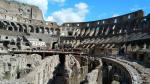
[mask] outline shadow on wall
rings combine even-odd
[[[50,81],[46,84],[69,84],[69,75],[67,69],[65,67],[65,55],[64,54],[60,54],[59,57],[59,59],[60,63],[56,66],[54,71],[53,74],[53,78],[49,80]]]

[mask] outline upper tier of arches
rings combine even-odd
[[[23,33],[39,33],[44,34],[55,35],[59,35],[60,32],[59,28],[54,28],[45,26],[37,25],[26,24],[24,23],[12,22],[4,20],[0,20],[0,29],[11,31],[13,31]]]
[[[68,30],[70,34],[67,35],[76,36],[104,36],[115,35],[127,33],[130,33],[138,31],[148,31],[150,26],[150,14],[146,16],[144,16],[144,12],[141,10],[140,10],[127,14],[119,16],[106,19],[102,20],[92,21],[88,22],[84,22],[68,23],[64,23],[62,26],[62,28],[67,28],[67,30]],[[62,32],[64,31],[62,30],[61,30]]]

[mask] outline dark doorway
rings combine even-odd
[[[52,46],[52,50],[53,49],[57,48],[54,46],[58,43],[57,42],[53,42]]]

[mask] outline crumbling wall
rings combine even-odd
[[[102,84],[102,64],[101,59],[97,59],[99,58],[95,59],[91,58],[79,57],[81,59],[77,59],[79,58],[71,55],[68,58],[67,56],[68,62],[67,61],[68,65],[68,68],[66,68],[70,71],[69,75],[70,73],[69,78],[69,83],[67,84]]]
[[[102,84],[102,64],[101,59],[97,59],[99,58],[93,60],[93,59],[88,60],[92,62],[89,62],[88,67],[89,70],[87,71],[89,71],[86,75],[85,79],[79,83],[82,84]],[[93,66],[90,66],[91,65]]]
[[[81,70],[81,68],[80,64],[74,56],[70,55],[66,57],[67,62],[66,60],[66,66],[69,71],[69,84],[79,84],[80,82],[81,72],[80,68]]]
[[[55,56],[48,57],[42,60],[38,63],[39,65],[35,67],[33,66],[34,68],[31,72],[19,79],[6,80],[2,80],[1,79],[0,84],[48,84],[46,83],[50,80],[49,79],[53,77],[53,71],[54,71],[56,66],[57,66],[58,63],[59,65],[59,59],[58,55],[53,55]],[[28,62],[28,63],[32,63],[33,64],[31,60],[32,60],[31,58]],[[39,59],[34,58],[33,60],[37,60]],[[32,55],[35,56],[37,55]]]
[[[20,16],[24,18],[28,18],[32,19],[43,20],[43,17],[42,12],[38,7],[31,5],[20,3],[15,1],[5,0],[0,0],[1,5],[0,6],[0,13],[3,13],[9,15],[9,14],[13,15],[17,17],[16,15],[20,15],[18,17]]]
[[[0,65],[0,80],[6,79],[8,80],[12,80],[17,79],[24,76],[25,75],[29,72],[35,67],[39,65],[41,60],[41,56],[37,55],[33,55],[35,54],[31,55],[20,54],[17,54],[13,55],[0,55],[0,62],[1,60]]]
[[[36,54],[31,54],[33,55],[15,55],[16,59],[13,60],[20,60],[16,62],[18,63],[12,63],[12,58],[11,60],[12,68],[14,68],[12,65],[14,64],[16,68],[15,70],[19,70],[20,71],[18,75],[18,71],[16,72],[14,72],[10,71],[11,75],[14,74],[13,78],[8,79],[4,79],[0,81],[0,84],[10,84],[8,83],[15,84],[53,84],[80,84],[82,80],[84,80],[88,81],[88,84],[95,84],[101,82],[100,77],[101,79],[101,65],[98,64],[100,64],[99,61],[96,61],[98,65],[97,65],[93,67],[95,68],[91,67],[92,69],[88,74],[88,67],[90,67],[89,64],[85,65],[86,63],[84,65],[79,63],[79,61],[72,55],[67,55],[59,56],[57,55],[49,56],[41,60],[41,56]],[[9,65],[4,67],[4,70],[13,70],[8,68]],[[7,57],[13,57],[8,55]],[[0,68],[1,72],[2,70],[2,68]],[[10,73],[6,73],[7,75]],[[88,62],[91,63],[93,62]],[[91,61],[93,61],[92,59]]]

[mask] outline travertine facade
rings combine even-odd
[[[59,27],[56,22],[44,21],[42,12],[38,7],[31,5],[20,3],[13,1],[4,0],[0,0],[0,84],[116,84],[150,84],[150,77],[149,60],[150,58],[149,53],[150,49],[149,46],[150,19],[150,15],[144,16],[144,12],[141,10],[131,13],[107,19],[87,22],[64,23]]]

